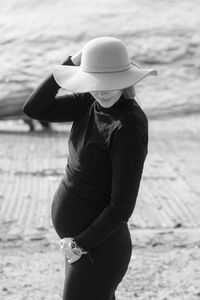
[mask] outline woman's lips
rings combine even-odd
[[[110,97],[108,98],[101,98],[99,99],[103,101],[106,100],[111,100],[113,98]]]

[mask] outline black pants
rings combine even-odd
[[[90,251],[93,262],[88,255],[82,255],[80,259],[71,264],[70,264],[65,257],[65,278],[63,296],[63,300],[79,300],[83,299],[92,300],[116,300],[115,293],[117,287],[122,280],[128,268],[132,252],[132,244],[129,230],[127,224],[123,224],[117,231],[104,241]]]

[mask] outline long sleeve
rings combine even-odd
[[[118,130],[113,139],[111,150],[110,152],[112,164],[112,183],[111,200],[109,204],[86,230],[80,233],[79,235],[74,237],[75,241],[84,249],[88,251],[96,245],[105,239],[115,231],[116,231],[118,227],[129,219],[133,212],[136,202],[143,170],[144,163],[148,150],[147,151],[148,143],[148,131],[143,133],[135,127],[123,127]]]
[[[36,88],[28,98],[22,108],[22,111],[31,118],[44,121],[51,122],[70,122],[80,117],[88,103],[89,99],[86,94],[69,94],[62,96],[56,96],[57,93],[60,87],[56,82],[52,73]],[[70,55],[64,64],[67,65],[73,65]]]

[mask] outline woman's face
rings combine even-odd
[[[122,94],[122,90],[110,90],[108,91],[96,91],[90,92],[91,94],[97,101],[101,106],[106,108],[111,106],[120,98]]]

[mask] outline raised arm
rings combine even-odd
[[[135,206],[142,174],[144,162],[147,154],[148,137],[147,132],[143,134],[137,128],[128,128],[122,127],[116,134],[113,141],[111,152],[112,168],[113,172],[112,179],[112,187],[111,202],[85,231],[74,237],[75,240],[79,246],[88,251],[113,233],[122,224],[128,221],[133,212]]]
[[[36,88],[28,98],[22,108],[22,111],[31,118],[44,121],[51,122],[68,122],[73,121],[81,116],[85,108],[89,103],[91,97],[89,97],[85,94],[70,94],[62,96],[56,96],[57,93],[60,87],[56,82],[52,73]],[[66,65],[74,65],[71,59],[70,55],[67,60],[63,63]]]

